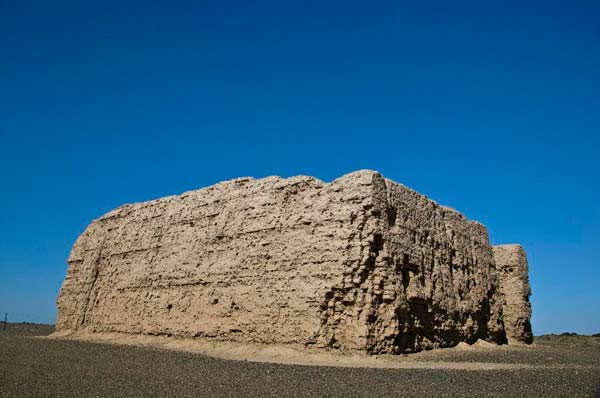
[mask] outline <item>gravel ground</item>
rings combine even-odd
[[[566,368],[470,371],[417,369],[380,369],[323,367],[269,364],[217,359],[200,355],[146,348],[73,341],[49,340],[31,336],[50,334],[53,327],[27,324],[10,325],[7,332],[0,332],[0,397],[232,397],[249,396],[272,397],[355,397],[359,396],[400,397],[424,397],[433,396],[456,397],[521,397],[592,397],[600,384],[600,344],[577,341],[540,340],[537,347],[517,352],[438,352],[424,353],[419,360],[430,361],[433,357],[446,361],[521,363],[553,365],[568,364]]]

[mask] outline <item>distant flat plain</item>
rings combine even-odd
[[[592,397],[600,386],[600,336],[552,335],[536,337],[534,347],[502,347],[498,349],[456,348],[430,351],[399,358],[396,366],[393,358],[366,358],[364,367],[354,365],[338,366],[310,366],[225,359],[178,350],[164,349],[162,344],[140,346],[121,344],[43,338],[54,331],[52,325],[9,324],[6,332],[0,331],[0,397],[190,397],[291,396],[296,397],[379,396],[392,397],[465,396]],[[369,366],[374,361],[391,361],[393,366]]]

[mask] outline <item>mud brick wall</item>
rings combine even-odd
[[[68,272],[58,298],[58,331],[78,330],[200,337],[227,341],[286,344],[301,344],[378,353],[400,353],[454,345],[461,341],[472,342],[479,338],[500,343],[507,340],[502,316],[507,294],[501,290],[496,261],[485,227],[373,171],[355,171],[328,184],[312,177],[237,179],[180,195],[120,207],[92,222],[76,242],[68,260]]]

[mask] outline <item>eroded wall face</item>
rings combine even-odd
[[[499,271],[500,285],[503,303],[503,319],[507,337],[510,343],[521,343],[530,344],[533,340],[530,320],[531,316],[531,308],[529,299],[531,292],[528,277],[528,266],[526,254],[523,248],[519,245],[501,245],[493,247],[494,257]]]
[[[347,261],[358,261],[366,248],[356,224],[365,224],[363,208],[372,200],[369,185],[361,185],[360,176],[341,179],[337,183],[325,184],[310,177],[298,177],[285,180],[275,177],[257,180],[247,179],[224,183],[178,196],[118,208],[92,223],[76,242],[69,259],[69,270],[58,300],[58,330],[81,329],[134,333],[213,337],[227,340],[288,343],[306,343],[320,327],[319,306],[330,286],[343,279],[343,267]]]
[[[181,195],[118,208],[92,223],[76,242],[69,259],[69,270],[58,299],[57,330],[85,330],[203,337],[246,342],[305,344],[378,353],[400,353],[454,345],[462,340],[472,342],[479,338],[501,343],[505,338],[501,316],[502,304],[493,255],[485,228],[401,185],[387,180],[374,171],[362,171],[349,174],[328,184],[310,177],[239,179]]]
[[[346,265],[343,283],[332,288],[322,314],[323,324],[319,335],[323,345],[334,344],[349,346],[353,342],[373,353],[401,353],[454,345],[461,341],[473,342],[479,338],[500,343],[505,341],[503,326],[500,317],[501,305],[494,260],[486,229],[481,224],[469,221],[456,211],[439,205],[425,197],[399,184],[375,175],[373,181],[373,206],[368,209],[372,217],[371,226],[362,239],[369,244],[368,255],[359,261]]]

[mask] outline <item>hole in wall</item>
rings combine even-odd
[[[394,226],[396,222],[397,216],[397,209],[394,207],[389,207],[387,213],[388,222],[389,226]]]

